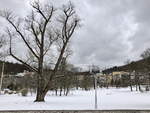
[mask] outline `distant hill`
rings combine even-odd
[[[115,66],[111,68],[104,70],[103,69],[103,73],[107,74],[112,72],[115,71],[133,71],[133,70],[141,72],[149,72],[150,70],[150,58],[146,58],[148,59],[137,60],[139,61],[134,61],[128,64],[121,66]]]
[[[114,71],[133,71],[133,70],[141,72],[150,72],[150,58],[146,58],[148,59],[137,60],[139,61],[134,61],[128,64],[121,66],[115,66],[111,68],[103,70],[103,73],[108,74]],[[5,67],[4,74],[14,74],[22,72],[25,70],[30,71],[30,69],[23,65],[18,63],[15,63],[5,62]],[[1,75],[2,65],[3,61],[0,61],[0,73]]]
[[[4,74],[14,74],[22,72],[25,70],[30,71],[27,67],[21,64],[17,63],[15,63],[5,62]],[[0,61],[0,73],[1,75],[3,61]]]

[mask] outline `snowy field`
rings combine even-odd
[[[38,103],[34,103],[35,96],[36,95],[32,96],[30,94],[26,97],[23,97],[16,94],[17,95],[0,95],[0,110],[94,110],[94,90],[88,91],[84,91],[80,90],[78,91],[71,91],[70,95],[68,96],[54,96],[52,93],[52,92],[48,94],[45,100],[46,100],[46,102]],[[119,89],[113,88],[109,88],[111,89],[99,89],[98,92],[98,109],[102,110],[123,109],[139,109],[137,110],[146,109],[150,109],[150,92],[144,92],[142,93],[134,91],[135,92],[130,92],[130,89],[128,88],[123,88]]]

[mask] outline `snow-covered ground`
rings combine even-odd
[[[85,91],[80,90],[76,91],[71,91],[70,95],[68,96],[55,96],[50,93],[46,96],[46,102],[38,103],[33,102],[35,98],[35,95],[33,96],[28,95],[27,97],[23,97],[16,94],[17,95],[0,95],[0,110],[94,110],[94,90],[89,91]],[[134,91],[135,92],[130,92],[130,89],[128,88],[115,89],[115,88],[106,89],[102,88],[104,89],[98,89],[98,109],[108,110],[115,109],[139,109],[137,110],[144,109],[150,109],[150,92],[144,92],[142,93]]]

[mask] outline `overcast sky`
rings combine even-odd
[[[94,64],[105,67],[106,66],[122,65],[128,59],[135,60],[139,59],[140,53],[146,49],[146,48],[150,47],[150,11],[149,13],[150,5],[150,0],[71,0],[74,2],[79,15],[82,21],[82,28],[78,29],[74,36],[72,40],[72,48],[74,51],[74,53],[70,60],[74,64],[80,65],[87,64]],[[18,14],[25,15],[27,10],[29,10],[29,4],[28,0],[0,0],[0,8],[8,8],[14,11]],[[60,4],[63,0],[53,0],[56,4]],[[64,0],[65,2],[68,0]],[[45,0],[40,0],[43,1]]]

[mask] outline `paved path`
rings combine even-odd
[[[28,110],[23,110],[25,111],[0,111],[0,113],[150,113],[150,110],[30,110],[32,111]]]

